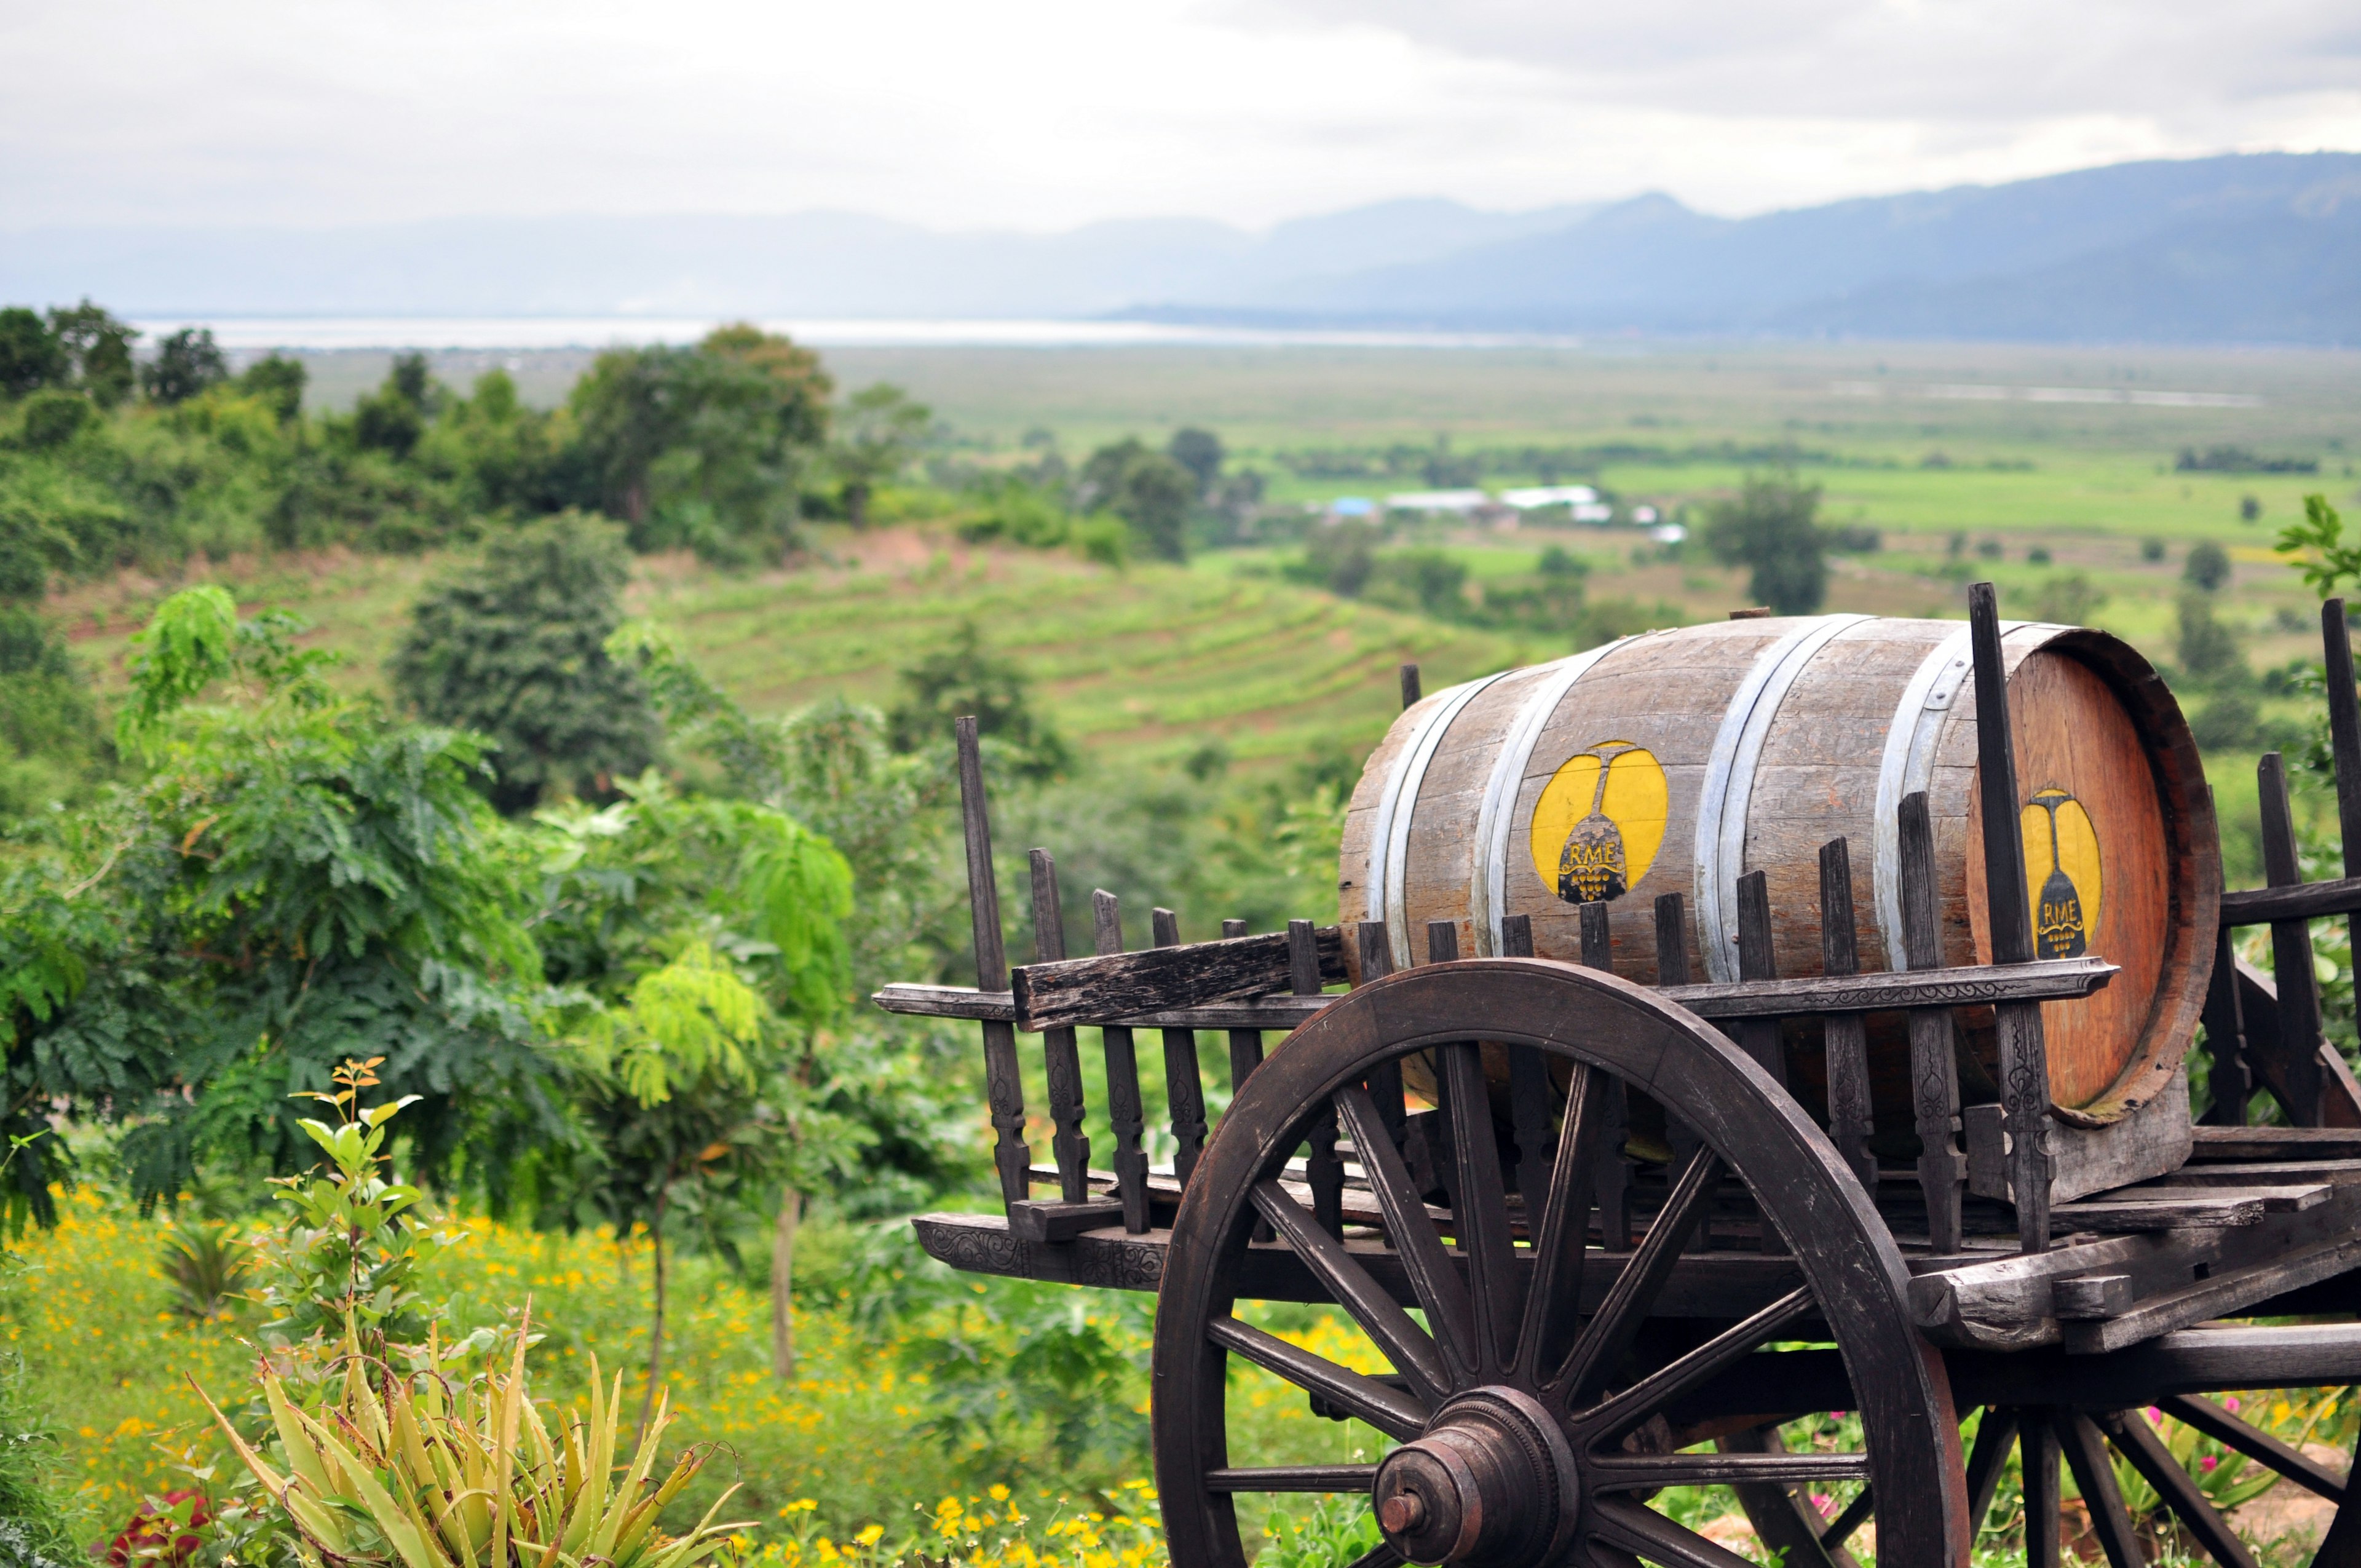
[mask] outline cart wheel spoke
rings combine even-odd
[[[1240,1355],[1399,1440],[1413,1439],[1424,1429],[1429,1409],[1416,1398],[1230,1317],[1209,1322],[1206,1336],[1213,1343]]]
[[[1473,1310],[1468,1294],[1400,1155],[1389,1138],[1366,1090],[1353,1085],[1335,1095],[1335,1106],[1348,1126],[1360,1162],[1384,1215],[1388,1232],[1436,1341],[1455,1376],[1455,1386],[1465,1387],[1475,1382],[1477,1359]]]
[[[1410,1379],[1417,1395],[1432,1406],[1449,1393],[1452,1380],[1433,1341],[1325,1228],[1274,1179],[1258,1183],[1251,1195],[1256,1207],[1338,1302],[1361,1325],[1395,1368]]]
[[[2136,1528],[2122,1498],[2102,1434],[2090,1418],[2078,1410],[2060,1413],[2057,1424],[2062,1446],[2111,1568],[2145,1568],[2146,1559],[2137,1541]]]
[[[1597,1069],[1576,1064],[1572,1074],[1567,1103],[1539,1217],[1528,1201],[1527,1218],[1535,1255],[1535,1266],[1525,1306],[1518,1346],[1518,1369],[1524,1380],[1536,1380],[1543,1368],[1556,1364],[1574,1336],[1587,1249],[1594,1162],[1593,1149],[1610,1080]]]
[[[2215,1563],[2226,1568],[2256,1568],[2252,1553],[2163,1442],[2139,1410],[2119,1412],[2106,1419],[2104,1427],[2115,1448],[2150,1485]]]
[[[1814,1300],[1808,1288],[1800,1288],[1617,1394],[1582,1416],[1579,1423],[1586,1444],[1609,1443],[1642,1423],[1676,1397],[1697,1387],[1777,1335],[1779,1331],[1811,1310]]]
[[[1874,1513],[1874,1501],[1872,1488],[1865,1484],[1820,1536],[1820,1544],[1824,1552],[1833,1554],[1842,1550],[1846,1543]]]
[[[1637,1502],[1625,1499],[1600,1499],[1594,1504],[1590,1512],[1590,1535],[1609,1548],[1668,1568],[1755,1568],[1747,1559]]]
[[[2167,1412],[2238,1453],[2320,1496],[2342,1502],[2347,1479],[2312,1461],[2293,1447],[2246,1422],[2213,1401],[2195,1396],[2169,1396],[2156,1402]]]
[[[1241,1494],[1319,1493],[1369,1493],[1377,1467],[1369,1464],[1308,1464],[1289,1466],[1217,1468],[1206,1474],[1208,1489],[1217,1493]]]
[[[1995,1406],[1984,1409],[1966,1470],[1966,1489],[1969,1500],[1969,1526],[1972,1536],[1981,1533],[1994,1499],[2007,1456],[2018,1431],[2015,1414]]]
[[[1781,1486],[1816,1480],[1861,1480],[1868,1475],[1869,1457],[1866,1453],[1808,1451],[1796,1453],[1690,1453],[1644,1456],[1595,1455],[1585,1463],[1586,1482],[1596,1490],[1618,1492],[1701,1486]]]
[[[1721,1160],[1708,1148],[1700,1148],[1691,1157],[1642,1243],[1635,1248],[1600,1308],[1581,1332],[1549,1387],[1559,1409],[1576,1408],[1594,1395],[1624,1354],[1675,1265],[1691,1230],[1706,1214],[1721,1171]]]
[[[1453,1170],[1450,1190],[1455,1239],[1467,1263],[1478,1376],[1489,1381],[1504,1374],[1514,1356],[1520,1310],[1516,1259],[1506,1199],[1504,1171],[1497,1143],[1480,1047],[1472,1041],[1443,1047],[1443,1083],[1452,1131]]]

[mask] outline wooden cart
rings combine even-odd
[[[2012,1448],[2021,1456],[2030,1561],[2058,1563],[2063,1460],[2114,1568],[2144,1561],[2110,1455],[2144,1475],[2192,1542],[2225,1565],[2253,1559],[2145,1419],[2155,1407],[2340,1506],[2348,1482],[2204,1396],[2212,1392],[2361,1384],[2361,1091],[2323,1035],[2307,922],[2361,912],[2361,735],[2343,602],[2323,614],[2345,879],[2301,882],[2279,757],[2260,769],[2267,888],[2221,895],[2204,1013],[2213,1109],[2192,1129],[2181,1080],[2169,1170],[2112,1186],[2088,1174],[2122,1145],[2051,1115],[2041,1005],[2101,989],[2116,971],[2103,953],[2037,960],[2024,864],[1998,610],[1986,585],[1971,594],[1978,797],[1993,963],[1935,968],[1933,850],[1924,795],[1901,801],[1895,830],[1910,969],[1859,973],[1848,843],[1825,845],[1817,869],[1824,973],[1774,980],[1763,958],[1732,982],[1642,985],[1609,972],[1607,906],[1581,908],[1582,963],[1532,958],[1528,917],[1501,918],[1492,957],[1461,958],[1455,922],[1433,921],[1415,968],[1396,963],[1407,935],[1378,921],[1180,943],[1170,911],[1155,911],[1154,947],[1129,952],[1115,897],[1093,895],[1098,957],[1067,959],[1052,858],[1031,851],[1035,964],[1006,965],[974,722],[958,728],[979,990],[897,984],[875,998],[886,1010],[980,1021],[1005,1215],[929,1214],[913,1222],[931,1255],[968,1271],[1159,1293],[1152,1377],[1156,1475],[1171,1554],[1180,1568],[1244,1568],[1235,1499],[1257,1493],[1370,1497],[1385,1540],[1363,1563],[1738,1565],[1744,1560],[1648,1505],[1662,1488],[1727,1483],[1786,1564],[1851,1564],[1846,1543],[1872,1518],[1881,1565],[1966,1564]],[[1233,1450],[1224,1392],[1234,1355],[1301,1387],[1315,1413],[1363,1420],[1394,1442],[1372,1464],[1276,1464]],[[1233,1315],[1240,1299],[1327,1303],[1351,1315],[1392,1370],[1371,1376],[1316,1354]],[[1881,1160],[1873,1147],[1863,1021],[1907,1020],[1915,1160]],[[1999,1103],[1960,1113],[1949,1019],[1964,1006],[1988,1008],[1999,1054]],[[1159,1036],[1174,1159],[1150,1168],[1135,1041]],[[1044,1050],[1052,1160],[1037,1165],[1026,1142],[1019,1033]],[[1079,1028],[1102,1039],[1112,1168],[1091,1167]],[[1805,1018],[1826,1044],[1817,1113],[1786,1086],[1782,1025]],[[1860,1453],[1783,1452],[1779,1424],[1831,1411],[1859,1413]],[[1737,950],[1771,951],[1762,871],[1738,883]],[[1200,1051],[1207,1035],[1224,1039],[1232,1100],[1209,1135]],[[2361,1510],[2340,1508],[2316,1562],[2361,1565]],[[2235,928],[2272,927],[2272,977],[2234,960]],[[1655,901],[1657,949],[1685,952],[1682,897]],[[2267,1090],[2289,1125],[2241,1125],[2255,1091]],[[1839,1482],[1864,1483],[1834,1519],[1808,1500]]]

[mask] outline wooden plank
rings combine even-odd
[[[2352,916],[2361,912],[2361,875],[2336,879],[2226,892],[2222,895],[2222,925],[2225,927],[2250,927],[2289,920]]]
[[[1865,1022],[1860,1014],[1828,1015],[1824,1024],[1829,1135],[1839,1152],[1871,1193],[1876,1191],[1877,1166],[1867,1142],[1872,1129]],[[1824,973],[1835,979],[1858,973],[1857,935],[1848,843],[1841,836],[1822,846],[1819,854],[1820,901]]]
[[[986,993],[1000,992],[1008,982],[991,842],[988,805],[980,756],[978,720],[970,715],[955,719],[955,736],[974,956],[980,989]],[[1024,1140],[1025,1123],[1021,1070],[1016,1050],[1012,1012],[1005,1017],[972,1014],[936,1014],[981,1016],[988,1103],[995,1135],[994,1159],[1005,1203],[1025,1201],[1029,1194],[1025,1173],[1032,1157]]]
[[[1155,1292],[1161,1280],[1171,1234],[1161,1228],[1133,1237],[1114,1223],[1060,1245],[1027,1244],[1013,1236],[1002,1216],[967,1213],[915,1215],[911,1223],[928,1254],[961,1271]],[[1680,1255],[1651,1314],[1657,1317],[1734,1321],[1750,1316],[1803,1284],[1794,1259],[1731,1252]],[[1329,1302],[1332,1297],[1290,1245],[1275,1243],[1250,1245],[1240,1258],[1236,1294],[1239,1299]],[[1354,1237],[1338,1244],[1404,1308],[1421,1307],[1397,1255],[1384,1242]],[[1630,1262],[1632,1255],[1591,1248],[1583,1267],[1579,1311],[1595,1312]],[[1529,1281],[1535,1264],[1530,1248],[1519,1248],[1516,1265],[1521,1281]],[[1466,1260],[1454,1251],[1448,1258],[1464,1277]]]
[[[2088,956],[2006,966],[1965,966],[1900,972],[1883,971],[1848,977],[1819,977],[1664,988],[1662,994],[1709,1020],[1907,1011],[1913,1007],[1948,1008],[2085,997],[2107,984],[2118,970],[2103,959]]]
[[[2269,1091],[2283,1113],[2292,1117],[2297,1090],[2289,1074],[2291,1059],[2299,1054],[2288,1050],[2280,1035],[2281,1022],[2275,982],[2241,959],[2235,961],[2246,1057],[2256,1085]],[[2310,1059],[2319,1064],[2323,1091],[2316,1126],[2361,1130],[2361,1088],[2333,1047],[2323,1040],[2319,1042]]]
[[[1922,1144],[1916,1169],[1927,1210],[1930,1245],[1939,1252],[1957,1249],[1962,1235],[1962,1190],[1967,1179],[1967,1162],[1959,1144],[1961,1124],[1952,1014],[1949,1009],[1919,1006],[1907,1014],[1914,1125]],[[1921,791],[1905,795],[1899,806],[1898,858],[1905,959],[1910,972],[1922,974],[1940,968],[1939,905],[1927,795]]]
[[[1147,1231],[1149,1220],[1146,1182],[1148,1162],[1143,1148],[1144,1115],[1133,1030],[1112,1025],[1103,1029],[1103,1049],[1108,1093],[1108,1113],[1115,1139],[1115,1165],[1126,1230],[1136,1234]],[[1104,890],[1094,890],[1093,896],[1095,946],[1100,954],[1121,953],[1125,946],[1117,895]]]
[[[2111,1197],[2103,1201],[2063,1203],[2052,1207],[2052,1221],[2061,1226],[2105,1234],[2171,1230],[2181,1228],[2225,1228],[2254,1224],[2262,1219],[2266,1210],[2260,1198],[2211,1192],[2203,1196]]]
[[[2284,1083],[2289,1120],[2298,1125],[2322,1124],[2322,1080],[2315,1050],[2323,1039],[2318,987],[2308,923],[2299,916],[2272,922],[2273,973],[2278,1006],[2279,1073]],[[2261,840],[2267,882],[2273,887],[2293,886],[2301,882],[2283,759],[2274,751],[2263,755],[2257,768]]]
[[[2251,1201],[2260,1203],[2265,1213],[2289,1213],[2307,1212],[2332,1201],[2336,1188],[2326,1184],[2277,1183],[2261,1185],[2188,1183],[2169,1179],[2140,1184],[2105,1196],[2104,1202],[2194,1198]]]
[[[2259,1160],[2188,1165],[2160,1179],[2182,1186],[2221,1185],[2273,1187],[2297,1185],[2327,1188],[2361,1183],[2361,1159],[2324,1159],[2321,1160]]]
[[[2168,1174],[2186,1164],[2191,1132],[2186,1073],[2175,1072],[2158,1095],[2105,1126],[2059,1132],[2053,1142],[2049,1190],[2053,1203],[2070,1201]],[[1976,1124],[1970,1138],[1969,1191],[2005,1201],[2011,1197],[2010,1176],[2000,1123],[2004,1113],[2000,1106],[1972,1107],[1966,1119]]]
[[[2229,1161],[2298,1162],[2339,1162],[2361,1160],[2361,1131],[2337,1127],[2299,1128],[2277,1126],[2204,1126],[2194,1128],[2191,1161],[2200,1165]]]
[[[1012,989],[1019,1028],[1033,1031],[1166,1012],[1288,990],[1293,979],[1288,938],[1279,932],[1249,937],[1242,933],[1222,940],[1085,959],[1040,961],[1014,970]],[[1343,935],[1337,927],[1326,927],[1316,930],[1322,981],[1346,980]]]
[[[1093,1025],[1120,1025],[1137,1029],[1247,1028],[1265,1030],[1292,1030],[1335,999],[1278,994],[1197,1007],[1089,1020]],[[882,1010],[896,1014],[1015,1022],[1015,1004],[1010,992],[984,992],[962,987],[896,983],[883,986],[871,999]]]
[[[1175,1167],[1180,1181],[1185,1185],[1195,1168],[1208,1133],[1201,1070],[1194,1032],[1186,1026],[1163,1028],[1161,1034],[1169,1111],[1176,1147]],[[1152,910],[1152,934],[1155,946],[1164,948],[1180,945],[1176,912],[1159,906]]]
[[[2361,1234],[2348,1234],[2248,1267],[2220,1272],[2176,1291],[2145,1300],[2119,1317],[2096,1322],[2065,1324],[2062,1342],[2070,1354],[2090,1354],[2114,1351],[2159,1334],[2234,1311],[2242,1307],[2343,1273],[2361,1264]]]

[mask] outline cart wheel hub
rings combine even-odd
[[[1377,1519],[1388,1541],[1411,1563],[1465,1564],[1466,1568],[1537,1562],[1569,1535],[1578,1496],[1572,1452],[1556,1422],[1532,1398],[1514,1389],[1496,1387],[1477,1390],[1445,1403],[1422,1436],[1392,1451],[1378,1466],[1372,1491]]]

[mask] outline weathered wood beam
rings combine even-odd
[[[1016,1023],[1026,1031],[1040,1031],[1165,1012],[1288,990],[1295,980],[1288,937],[1281,932],[1024,966],[1012,971]],[[1322,982],[1346,979],[1343,935],[1333,926],[1314,930]]]

